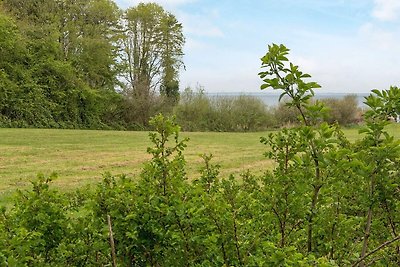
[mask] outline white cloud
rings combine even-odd
[[[203,9],[205,10],[200,10],[195,13],[191,13],[183,12],[178,10],[176,13],[178,20],[182,22],[183,26],[184,34],[199,37],[222,37],[225,35],[220,28],[215,24],[219,19],[219,11],[216,9]]]
[[[310,74],[315,72],[319,70],[317,61],[313,58],[300,55],[293,54],[290,58],[293,63],[294,64],[299,66],[301,71],[305,72]]]
[[[375,4],[374,8],[372,12],[373,17],[383,21],[394,21],[398,19],[400,14],[400,1],[398,0],[374,0],[374,4]]]
[[[360,35],[366,42],[366,44],[372,48],[384,49],[385,50],[398,46],[394,33],[383,29],[371,23],[367,23],[363,25],[362,25],[360,29]]]

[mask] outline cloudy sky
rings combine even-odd
[[[300,69],[312,75],[312,80],[319,82],[322,86],[321,92],[332,92],[363,93],[375,88],[386,89],[391,85],[400,85],[400,0],[155,0],[163,7],[174,14],[183,25],[186,38],[184,61],[187,69],[181,73],[181,87],[190,86],[194,88],[199,84],[208,92],[258,92],[261,82],[257,74],[260,70],[260,58],[267,52],[267,45],[272,43],[285,44],[291,51],[289,58],[293,63],[299,65]],[[141,2],[151,1],[115,0],[121,8],[134,6]]]

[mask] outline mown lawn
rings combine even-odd
[[[74,188],[98,181],[101,179],[103,173],[108,171],[114,174],[124,173],[133,176],[139,174],[143,164],[150,158],[145,149],[151,145],[148,136],[148,132],[99,131],[83,130],[34,129],[0,129],[0,196],[17,188],[26,188],[39,172],[47,175],[53,172],[57,173],[59,178],[53,184],[64,189]],[[267,133],[182,133],[182,137],[190,137],[185,154],[187,160],[188,174],[190,178],[196,177],[202,162],[200,155],[204,153],[212,153],[214,157],[214,162],[222,166],[221,174],[238,173],[248,169],[261,171],[271,165],[263,156],[263,152],[266,148],[259,142],[259,138]]]
[[[88,130],[29,129],[0,129],[0,200],[18,188],[22,189],[27,188],[39,172],[48,175],[53,172],[57,173],[59,178],[53,182],[55,186],[66,190],[75,188],[100,181],[103,173],[108,172],[116,174],[124,173],[132,176],[138,175],[143,165],[150,158],[145,149],[150,145],[147,132],[100,131]],[[266,159],[262,154],[267,148],[258,141],[261,136],[266,136],[267,132],[247,133],[199,133],[182,133],[182,137],[190,137],[185,154],[188,168],[188,175],[192,179],[198,176],[198,170],[202,164],[201,153],[211,153],[215,156],[213,162],[221,165],[221,175],[238,174],[249,169],[255,173],[261,173],[272,166],[272,162]],[[346,135],[352,140],[359,138],[357,127],[345,130]],[[400,138],[400,125],[393,125],[389,126],[389,132]]]

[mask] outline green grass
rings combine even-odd
[[[103,173],[108,172],[115,174],[125,173],[131,176],[138,175],[143,165],[151,157],[145,152],[150,143],[147,132],[98,131],[86,130],[29,129],[0,129],[0,200],[18,188],[23,189],[27,188],[38,173],[49,174],[55,171],[59,177],[54,183],[55,186],[64,190],[72,189],[100,181]],[[185,151],[189,177],[194,178],[198,176],[198,170],[202,164],[201,153],[212,153],[214,157],[213,162],[221,165],[221,175],[238,174],[249,169],[255,173],[261,173],[272,166],[272,162],[264,158],[263,153],[267,148],[258,141],[261,136],[266,136],[267,132],[247,133],[182,133],[182,137],[189,137],[188,147]],[[358,128],[344,130],[346,134],[351,140],[359,139]],[[400,125],[390,125],[389,132],[400,138]]]
[[[0,129],[0,193],[29,185],[31,180],[35,178],[37,173],[49,174],[55,171],[59,177],[54,184],[63,188],[73,188],[100,180],[103,173],[109,171],[115,174],[124,173],[133,176],[139,174],[143,164],[150,158],[145,149],[151,145],[146,132],[98,131],[74,130],[39,129]],[[266,133],[182,133],[182,137],[190,137],[185,154],[188,164],[188,173],[190,177],[195,177],[202,162],[199,154],[211,152],[214,156],[214,162],[222,165],[221,173],[238,173],[248,168],[257,167],[261,168],[268,164],[262,154],[265,148],[259,141],[259,137]]]

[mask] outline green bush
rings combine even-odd
[[[205,94],[204,90],[201,89],[195,92],[188,87],[182,94],[179,104],[175,107],[174,112],[178,122],[185,131],[216,131],[233,132],[238,131],[242,132],[251,131],[257,131],[269,129],[275,127],[275,121],[272,113],[261,100],[255,97],[243,95],[237,96],[220,96],[210,97]]]
[[[214,116],[212,108],[210,99],[205,95],[204,91],[200,89],[196,92],[189,88],[186,88],[184,92],[181,94],[179,104],[175,107],[174,111],[177,121],[181,126],[184,131],[205,131],[209,130],[210,121],[212,121]]]
[[[322,102],[329,108],[327,122],[332,123],[336,122],[342,125],[348,125],[356,123],[360,120],[360,108],[358,107],[357,96],[355,95],[347,95],[340,99],[328,98],[319,100]]]
[[[288,106],[286,102],[281,102],[273,110],[274,117],[277,123],[277,127],[284,127],[297,125],[299,123],[299,119],[300,113],[295,108]]]

